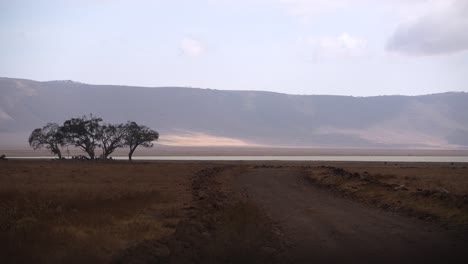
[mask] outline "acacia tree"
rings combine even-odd
[[[65,142],[76,147],[80,148],[89,155],[90,160],[95,158],[95,149],[100,146],[100,141],[102,137],[102,131],[101,126],[102,118],[95,117],[91,114],[90,116],[86,116],[75,118],[70,119],[65,121],[62,127],[62,132],[65,136]]]
[[[58,124],[54,123],[49,123],[42,128],[37,128],[33,130],[30,136],[28,141],[31,147],[36,150],[44,147],[49,150],[60,159],[62,158],[60,147],[65,144],[64,134],[62,132],[61,128]]]
[[[141,125],[139,125],[135,122],[129,121],[125,126],[124,144],[130,148],[129,152],[128,157],[131,162],[132,156],[137,147],[140,146],[148,148],[151,148],[153,145],[152,141],[156,141],[159,137],[159,133],[157,131],[153,130],[148,127]]]
[[[123,147],[125,144],[124,138],[126,129],[125,130],[125,125],[121,124],[114,125],[110,124],[105,125],[101,126],[101,142],[100,144],[103,150],[103,155],[102,153],[103,158],[107,158],[117,148]]]

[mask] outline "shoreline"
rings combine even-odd
[[[468,156],[468,149],[402,149],[342,148],[343,149],[330,148],[268,147],[172,147],[157,145],[153,148],[149,149],[141,148],[137,149],[135,156],[147,157],[148,156],[294,156],[387,156]],[[34,150],[28,147],[0,146],[0,155],[4,154],[8,157],[27,157],[50,156],[50,152],[44,149]],[[70,156],[84,154],[81,150],[69,148],[71,149],[62,149],[62,156]],[[113,154],[116,156],[127,156],[128,152],[126,149],[117,149]],[[97,148],[96,153],[99,154],[101,150]]]
[[[228,162],[249,162],[247,161],[284,162],[380,162],[423,163],[468,163],[468,156],[134,156],[133,161],[178,161],[182,162],[187,161],[199,162],[197,161]],[[24,160],[29,161],[38,160],[57,160],[57,158],[52,156],[29,156],[23,157],[19,156],[7,157],[7,159],[14,160]],[[125,156],[115,156],[111,160],[106,161],[126,161],[129,159]],[[73,160],[67,157],[62,160]],[[98,159],[94,161],[104,161]]]

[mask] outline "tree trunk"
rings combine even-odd
[[[56,153],[58,157],[60,159],[62,159],[61,151],[58,145],[53,145],[52,150],[52,151],[55,155]]]
[[[95,155],[94,150],[89,149],[86,151],[89,156],[90,160],[94,160],[95,159]]]
[[[132,161],[132,156],[136,148],[136,145],[134,148],[130,148],[130,151],[128,155],[129,159],[129,161]]]
[[[102,157],[103,159],[107,159],[110,154],[108,150],[109,149],[104,148],[103,150]]]
[[[129,161],[132,161],[133,150],[131,148],[128,155]]]

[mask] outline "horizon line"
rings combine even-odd
[[[108,86],[125,87],[129,87],[151,89],[170,88],[174,88],[206,90],[223,91],[232,92],[258,92],[279,94],[297,96],[332,96],[349,97],[362,98],[377,97],[394,96],[409,97],[428,96],[441,94],[458,93],[468,93],[468,91],[448,91],[435,93],[419,94],[414,95],[396,94],[372,95],[361,96],[359,95],[348,95],[340,94],[342,95],[330,94],[300,94],[281,92],[272,91],[266,90],[242,90],[222,89],[208,88],[188,86],[147,86],[123,84],[99,84],[82,82],[73,80],[60,79],[54,80],[40,81],[32,79],[13,77],[8,77],[0,76],[0,79],[8,79],[30,81],[42,83],[55,82],[67,82],[85,85],[94,86]]]

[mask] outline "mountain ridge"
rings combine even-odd
[[[57,80],[39,81],[30,79],[22,78],[4,77],[0,76],[0,80],[28,81],[40,83],[68,83],[80,85],[84,85],[98,87],[102,86],[109,87],[123,87],[134,88],[157,89],[173,88],[180,89],[184,89],[207,90],[216,91],[239,92],[253,92],[268,93],[285,95],[296,96],[331,96],[346,97],[361,98],[384,97],[389,97],[396,96],[407,97],[430,96],[434,95],[453,94],[468,94],[468,91],[450,91],[434,93],[422,94],[414,95],[394,94],[372,95],[365,96],[345,95],[319,94],[299,94],[279,92],[274,91],[262,90],[241,90],[223,89],[205,88],[201,87],[179,86],[135,86],[131,85],[111,84],[94,84],[71,80]]]
[[[161,134],[161,143],[170,144],[225,144],[312,147],[352,148],[432,148],[455,149],[468,147],[468,114],[465,109],[468,104],[468,94],[464,92],[450,92],[417,96],[393,95],[362,97],[330,95],[299,95],[262,91],[223,90],[181,87],[151,87],[85,84],[72,81],[55,81],[39,82],[31,80],[1,77],[0,82],[0,140],[12,144],[25,144],[28,134],[35,128],[50,122],[62,123],[66,119],[92,113],[112,123],[133,120],[158,130]]]

